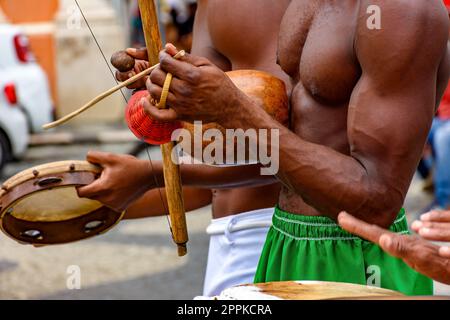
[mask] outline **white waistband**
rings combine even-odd
[[[234,232],[251,229],[262,228],[269,228],[272,224],[272,217],[274,213],[274,208],[264,208],[266,209],[261,209],[242,213],[222,218],[212,220],[206,231],[208,235],[216,235],[225,234],[226,230],[229,232]]]

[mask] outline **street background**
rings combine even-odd
[[[166,217],[124,221],[104,235],[73,244],[39,248],[20,245],[0,233],[0,299],[190,299],[202,293],[208,246],[208,237],[205,231],[211,217],[210,206],[188,214],[189,241],[187,257],[179,258],[171,238]],[[113,86],[115,82],[74,0],[39,0],[39,7],[36,0],[0,0],[0,22],[10,22],[21,27],[28,37],[37,60],[46,73],[57,117],[69,113],[103,91]],[[126,127],[123,120],[124,98],[121,94],[116,94],[70,124],[48,133],[35,133],[30,136],[30,147],[20,159],[7,164],[0,177],[1,182],[21,171],[36,165],[62,160],[82,160],[90,149],[118,153],[130,153],[138,143]],[[142,39],[135,24],[131,23],[135,9],[135,1],[119,0],[79,0],[78,4],[82,9],[106,58],[116,51],[131,45],[137,46]],[[432,195],[423,191],[421,179],[415,178],[405,205],[410,222],[432,201]],[[184,0],[173,0],[163,2],[164,37],[181,48],[189,48],[190,34],[180,36],[166,9],[169,4],[176,5]],[[69,266],[79,266],[81,271],[81,290],[71,290],[67,288],[68,270]],[[149,147],[149,152],[152,160],[160,159],[159,148]],[[437,285],[437,294],[450,294],[448,287]],[[149,160],[145,151],[138,155],[143,159]],[[184,29],[186,20],[177,21]],[[124,91],[125,98],[129,96],[129,92]],[[187,7],[193,1],[185,1]]]

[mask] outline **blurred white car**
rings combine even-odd
[[[42,68],[36,63],[33,55],[28,46],[28,40],[21,32],[20,28],[7,24],[0,24],[0,148],[0,170],[7,160],[20,157],[25,152],[29,139],[29,134],[40,132],[42,125],[53,120],[54,109],[50,94],[48,80]]]

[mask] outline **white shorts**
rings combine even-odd
[[[272,223],[272,217],[274,213],[274,208],[268,208],[239,214],[219,219],[213,219],[211,223],[207,228],[207,232],[210,236],[210,243],[203,295],[209,297],[219,295],[222,291],[235,285],[253,283],[256,270],[262,249],[265,242],[267,233]]]

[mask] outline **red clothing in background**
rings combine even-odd
[[[448,120],[450,119],[450,83],[445,92],[438,110],[437,116],[441,119]],[[450,13],[450,0],[444,0],[444,3],[449,11],[449,15]]]
[[[441,119],[448,120],[450,119],[450,83],[446,90],[442,99],[441,103],[439,107],[437,116]]]
[[[444,4],[448,7],[450,7],[450,0],[444,0]]]

